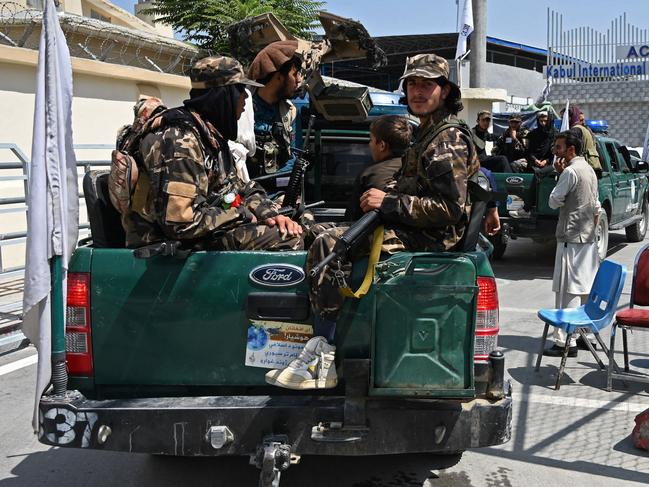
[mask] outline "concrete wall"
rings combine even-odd
[[[643,145],[649,119],[649,81],[617,81],[619,82],[557,84],[553,85],[550,94],[550,100],[558,111],[564,107],[567,99],[574,105],[578,105],[588,119],[605,119],[609,125],[609,134],[613,137],[618,139],[625,145],[635,147]]]
[[[486,85],[482,88],[497,89],[505,89],[508,97],[527,98],[532,98],[535,100],[540,96],[546,84],[546,82],[541,73],[527,69],[487,62],[486,67]],[[466,88],[470,86],[469,80],[470,70],[470,62],[466,61],[462,63],[461,73],[462,89]],[[451,79],[456,79],[455,75],[456,69],[455,63],[450,60],[451,68]]]
[[[140,94],[157,95],[169,106],[180,105],[188,95],[190,85],[188,78],[174,75],[162,74],[143,69],[113,65],[96,61],[73,58],[73,139],[75,144],[107,144],[114,145],[116,132],[122,125],[133,122],[132,106]],[[0,46],[0,105],[2,112],[0,119],[0,143],[15,143],[29,159],[31,152],[35,91],[37,52],[32,50]],[[0,205],[0,234],[26,231],[25,205]],[[0,244],[2,267],[7,268],[24,265],[24,244],[20,242],[9,244]],[[24,197],[23,181],[0,181],[0,198]],[[93,150],[77,150],[77,160],[109,160],[110,150]],[[17,158],[8,150],[0,150],[0,163],[18,162]],[[1,169],[0,176],[22,176],[22,170]],[[83,202],[80,210],[82,223],[87,222]]]
[[[507,90],[507,94],[511,96],[525,98],[530,97],[536,100],[541,94],[546,84],[542,74],[538,72],[526,69],[505,65],[493,63],[487,63],[486,78],[487,76],[487,86],[490,88],[498,88]]]

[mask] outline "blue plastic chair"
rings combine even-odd
[[[608,350],[599,334],[600,330],[610,325],[613,319],[622,291],[627,272],[626,266],[605,259],[601,264],[596,275],[586,304],[576,308],[558,309],[542,309],[538,311],[538,316],[545,324],[539,355],[536,364],[535,371],[539,370],[550,325],[561,328],[568,334],[555,387],[555,391],[560,388],[560,381],[563,374],[568,353],[570,340],[575,332],[579,333],[585,341],[602,370],[607,369],[584,334],[591,331],[595,336],[602,349],[608,356]]]

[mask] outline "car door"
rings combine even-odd
[[[637,213],[639,206],[640,193],[639,175],[633,172],[630,163],[631,162],[624,157],[624,152],[621,145],[616,141],[613,142],[616,152],[619,167],[621,171],[620,179],[623,180],[627,188],[628,198],[625,210],[625,219],[631,218],[633,216]]]
[[[610,172],[611,188],[613,197],[612,206],[612,214],[611,223],[616,223],[626,219],[631,196],[631,187],[629,179],[623,170],[626,166],[621,166],[620,161],[624,162],[621,157],[618,157],[619,152],[612,141],[606,140],[604,146],[607,158],[610,164]]]

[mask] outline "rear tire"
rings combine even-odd
[[[599,213],[598,218],[598,222],[596,230],[596,241],[598,249],[598,253],[600,261],[606,259],[608,247],[609,228],[608,217],[606,211],[602,208]]]
[[[495,235],[488,238],[494,247],[492,254],[492,260],[498,260],[502,259],[502,258],[505,253],[507,246],[506,242],[501,231]]]
[[[647,198],[643,199],[642,207],[641,211],[642,219],[632,225],[625,228],[626,237],[628,242],[639,242],[644,240],[647,230],[647,217],[648,209]]]

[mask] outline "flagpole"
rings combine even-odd
[[[63,298],[63,278],[62,257],[59,255],[54,255],[51,260],[51,293],[50,297],[51,301],[51,354],[53,394],[57,396],[64,396],[67,389],[67,379],[65,341],[65,308]]]

